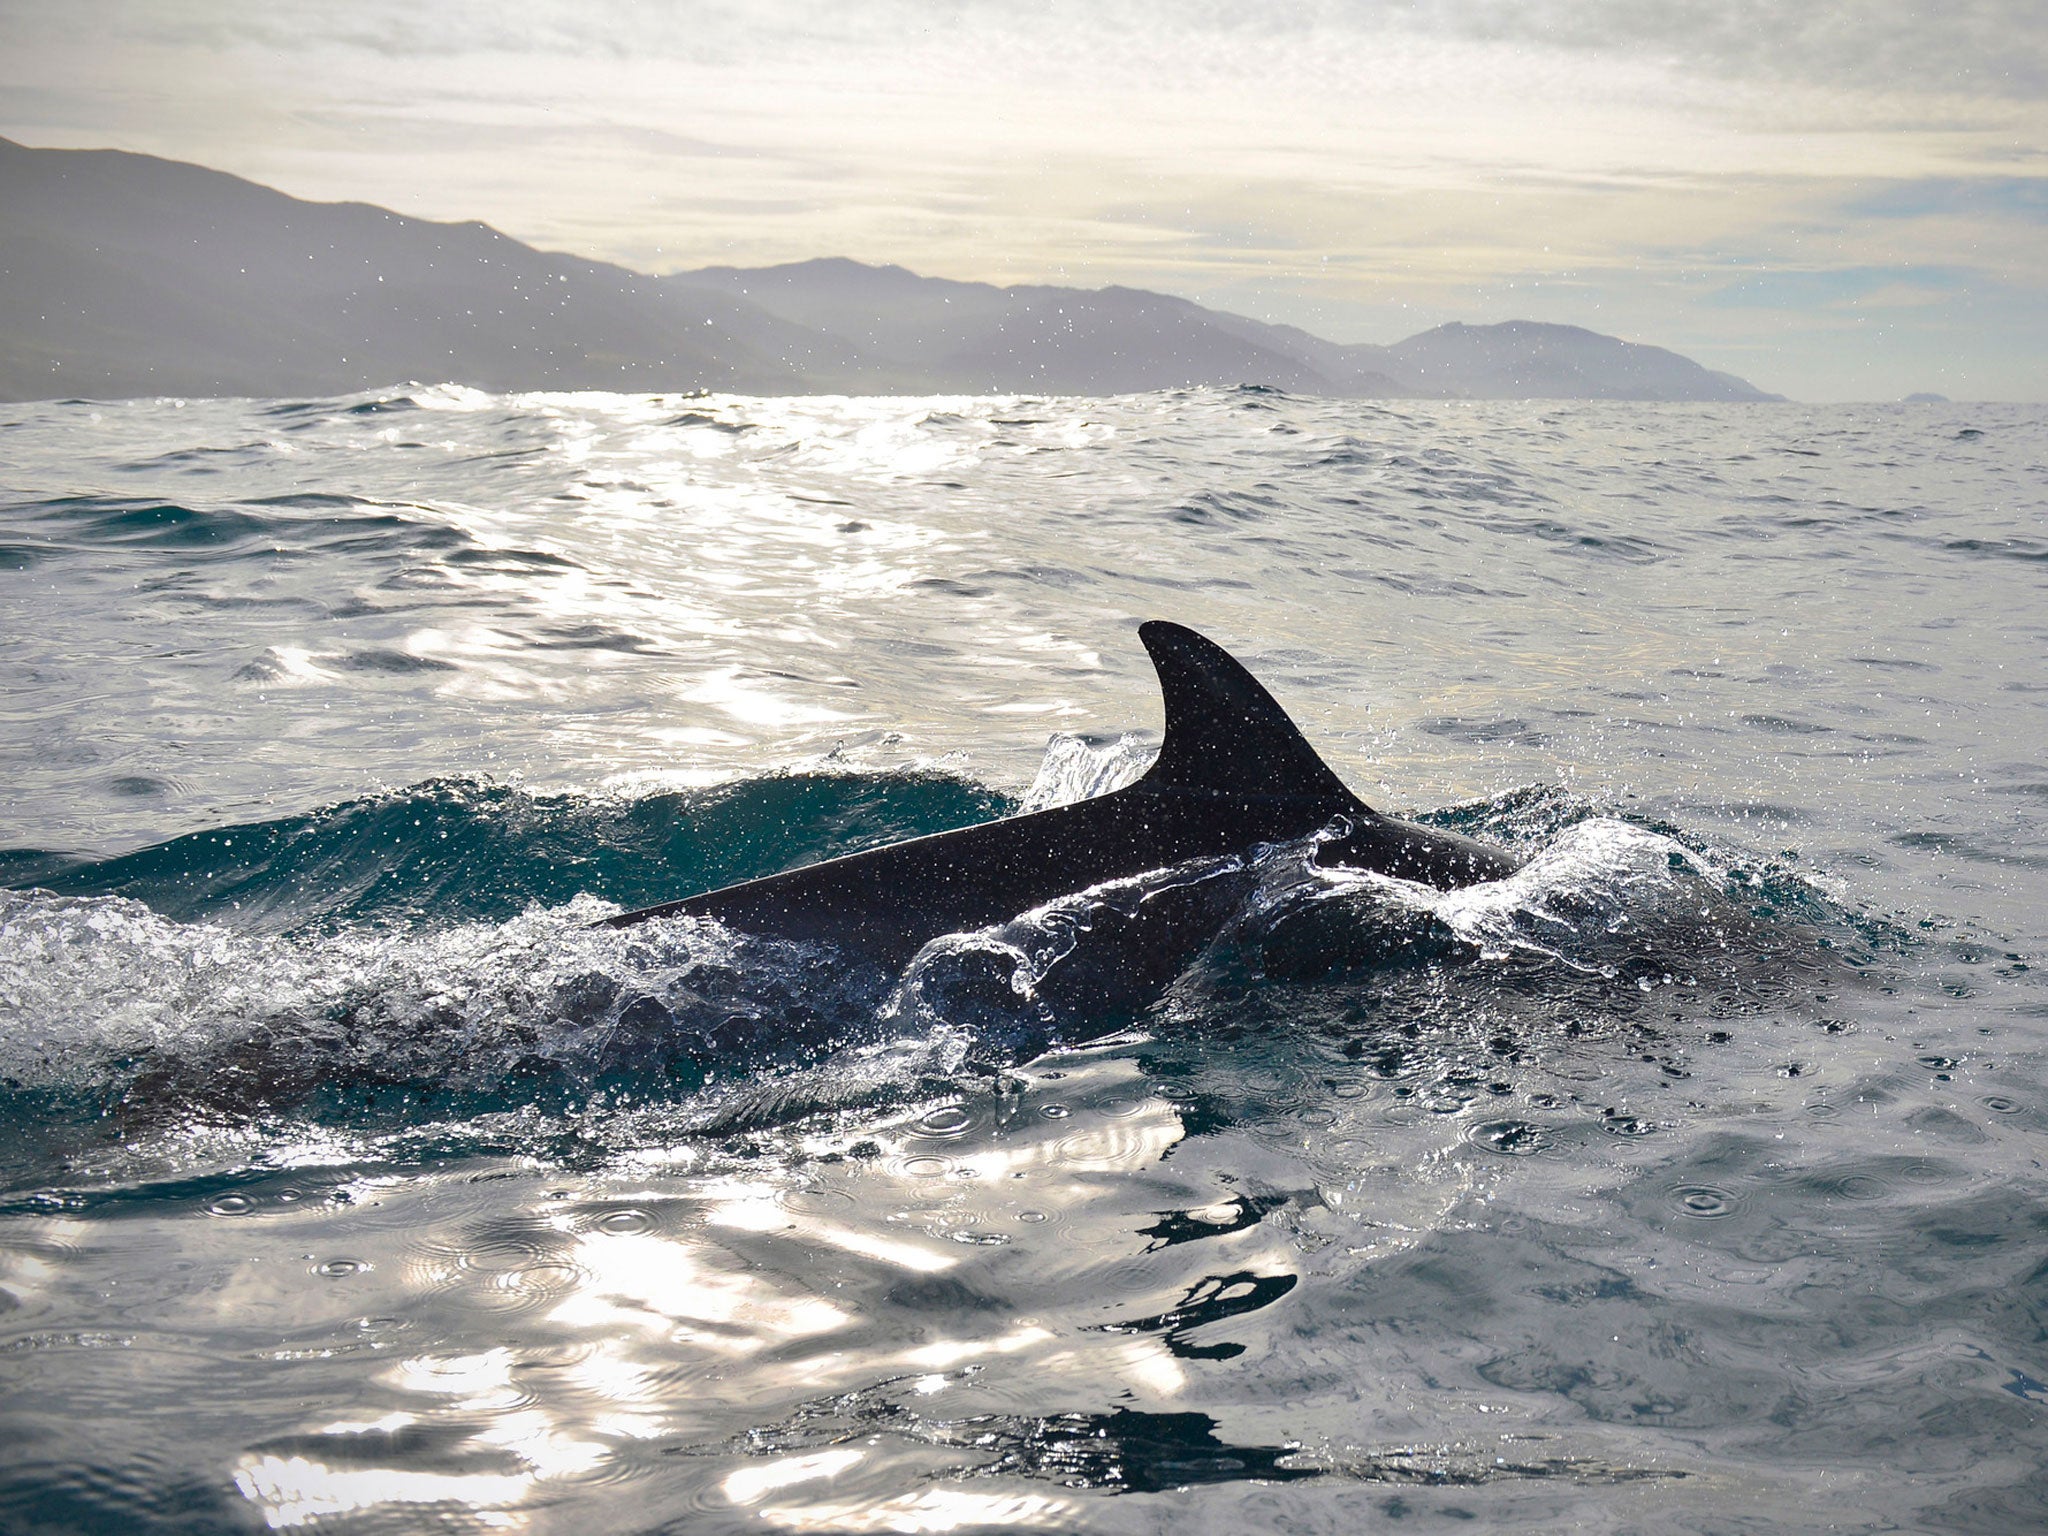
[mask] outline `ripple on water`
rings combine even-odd
[[[948,1104],[930,1110],[913,1122],[911,1129],[916,1135],[937,1138],[949,1138],[963,1135],[975,1128],[976,1118],[964,1105]]]
[[[1922,1158],[1910,1161],[1898,1167],[1896,1171],[1901,1180],[1917,1185],[1930,1186],[1964,1182],[1967,1177],[1965,1170],[1952,1163]]]
[[[850,1191],[821,1184],[805,1184],[788,1189],[777,1196],[778,1204],[793,1215],[803,1217],[844,1217],[856,1208],[856,1200]]]
[[[447,1239],[425,1238],[403,1244],[401,1268],[408,1284],[423,1296],[459,1296],[461,1303],[490,1315],[522,1314],[551,1305],[576,1290],[585,1278],[582,1268],[565,1253],[569,1236],[543,1230],[499,1230],[459,1233]]]
[[[1716,1220],[1733,1214],[1742,1205],[1739,1197],[1729,1191],[1708,1185],[1691,1184],[1675,1186],[1667,1195],[1669,1205],[1682,1216],[1702,1220]]]
[[[1892,1193],[1892,1185],[1882,1177],[1866,1171],[1854,1171],[1825,1177],[1815,1182],[1818,1192],[1826,1199],[1863,1203],[1883,1200]]]

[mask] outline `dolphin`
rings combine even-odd
[[[732,930],[764,937],[827,944],[899,968],[935,937],[992,927],[1058,899],[1130,877],[1326,832],[1318,862],[1362,868],[1447,890],[1502,878],[1519,866],[1507,852],[1450,832],[1379,815],[1353,794],[1322,760],[1269,692],[1223,648],[1187,627],[1155,619],[1138,630],[1164,693],[1165,731],[1159,756],[1143,776],[1128,786],[1088,800],[891,844],[613,916],[598,925],[620,928],[675,914],[714,919]]]

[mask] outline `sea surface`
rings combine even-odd
[[[2038,407],[1329,402],[1253,390],[1074,398],[817,399],[486,393],[420,385],[349,398],[0,406],[0,1529],[9,1533],[412,1532],[2024,1532],[2048,1523],[2048,414]],[[1062,1004],[1050,978],[1087,948],[1102,890],[932,945],[898,975],[689,919],[593,930],[603,915],[892,840],[1097,793],[1139,772],[1158,741],[1160,702],[1135,626],[1156,616],[1200,628],[1246,662],[1367,801],[1504,845],[1528,861],[1514,877],[1450,895],[1316,863],[1314,842],[1246,850],[1212,942],[1161,992],[1113,1016]]]

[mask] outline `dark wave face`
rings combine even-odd
[[[1376,406],[1217,390],[1106,401],[501,397],[438,387],[332,401],[72,403],[9,408],[0,571],[11,585],[0,883],[0,1530],[1359,1530],[1366,1527],[2028,1530],[2042,1523],[2044,994],[2040,416],[2017,408]],[[1511,849],[1511,877],[1447,893],[1324,862],[1322,834],[1080,890],[886,967],[681,916],[614,931],[602,916],[839,854],[1103,792],[1143,771],[1159,704],[1134,621],[1190,622],[1241,655],[1370,803]],[[1160,913],[1197,940],[1160,953],[1139,943]]]
[[[210,830],[105,859],[12,854],[14,881],[63,895],[128,897],[182,923],[215,922],[242,932],[286,932],[364,924],[384,929],[464,921],[502,921],[533,906],[561,906],[585,892],[602,891],[617,902],[649,904],[680,889],[709,889],[859,849],[987,820],[1012,808],[1009,798],[959,780],[930,774],[868,777],[809,772],[699,790],[602,798],[536,795],[484,780],[435,781],[277,820]]]

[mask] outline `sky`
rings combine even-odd
[[[843,255],[966,280],[1142,286],[1347,341],[1390,342],[1444,321],[1559,321],[1666,346],[1800,400],[1882,400],[1930,390],[1959,399],[2048,400],[2048,10],[2037,0],[1803,0],[1360,0],[1249,5],[1198,0],[741,0],[656,4],[638,0],[318,0],[0,0],[0,134],[34,146],[123,148],[203,163],[312,200],[363,200],[432,219],[481,219],[525,242],[660,272]]]

